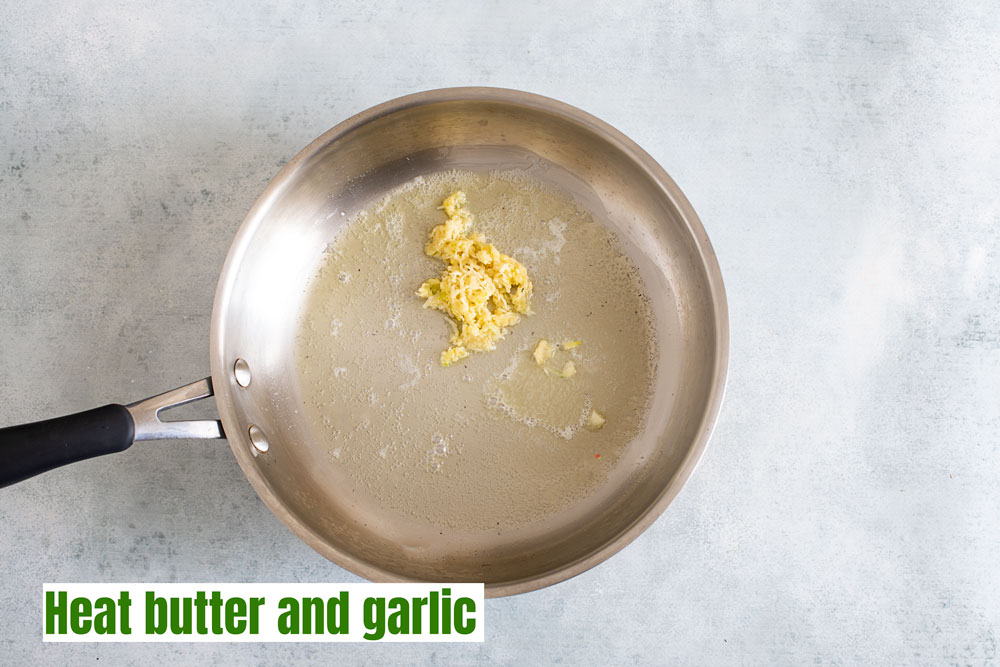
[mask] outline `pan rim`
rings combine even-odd
[[[216,288],[210,328],[210,364],[218,409],[230,447],[248,481],[266,506],[300,539],[336,565],[368,580],[384,582],[412,581],[333,547],[288,509],[255,466],[249,444],[234,416],[230,373],[222,355],[224,328],[223,318],[241,260],[264,213],[291,182],[293,174],[330,143],[375,120],[412,107],[445,102],[494,102],[523,106],[554,115],[588,129],[610,143],[637,164],[668,199],[686,225],[701,260],[713,306],[715,329],[715,356],[708,398],[696,435],[678,469],[655,499],[636,520],[622,527],[615,537],[585,556],[544,573],[524,579],[486,585],[486,597],[500,597],[533,591],[570,579],[598,565],[626,547],[654,523],[674,499],[700,463],[718,419],[725,392],[729,361],[730,332],[726,292],[716,254],[701,222],[687,198],[666,171],[644,149],[616,128],[577,107],[542,95],[506,88],[484,87],[457,87],[428,90],[392,99],[355,114],[323,133],[294,156],[269,182],[245,216],[231,243]]]

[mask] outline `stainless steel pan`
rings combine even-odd
[[[663,169],[637,145],[604,122],[566,104],[528,93],[493,88],[458,88],[424,92],[384,103],[344,121],[311,143],[280,171],[253,206],[236,235],[219,279],[211,322],[211,377],[129,406],[114,405],[53,420],[0,430],[0,484],[9,484],[66,463],[126,449],[136,440],[226,437],[241,468],[263,501],[298,536],[336,564],[371,580],[485,581],[490,597],[520,593],[556,583],[596,565],[629,543],[657,518],[691,474],[705,448],[722,400],[728,357],[728,318],[721,274],[706,233],[689,203]],[[644,453],[642,468],[627,476],[610,501],[588,512],[586,519],[510,544],[461,539],[431,552],[411,549],[369,513],[345,502],[343,490],[313,479],[306,470],[331,443],[318,441],[295,408],[297,392],[293,350],[305,286],[314,273],[332,233],[350,217],[330,216],[333,211],[356,212],[392,188],[418,175],[459,167],[485,170],[526,160],[548,167],[535,171],[588,204],[594,217],[632,243],[653,270],[645,276],[659,320],[677,322],[657,336],[663,380],[657,379],[650,421],[657,435]],[[160,410],[215,395],[220,421],[161,421]]]

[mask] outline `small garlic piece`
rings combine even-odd
[[[600,430],[606,423],[606,418],[593,408],[584,426],[589,430],[594,431]]]
[[[542,339],[537,344],[533,352],[533,358],[539,366],[543,366],[545,362],[552,358],[555,352],[555,348],[546,340]]]

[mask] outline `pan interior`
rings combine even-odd
[[[716,323],[702,257],[686,223],[661,186],[620,147],[584,125],[532,105],[486,100],[441,102],[397,109],[312,145],[280,175],[252,211],[231,250],[217,302],[212,371],[227,432],[240,464],[270,507],[312,546],[342,565],[371,578],[485,582],[495,590],[527,581],[544,581],[602,551],[658,509],[695,444],[715,387]],[[425,205],[453,187],[468,189],[473,214],[478,202],[495,216],[504,199],[550,201],[539,221],[554,239],[566,233],[547,226],[552,219],[595,228],[590,254],[604,241],[628,257],[622,277],[640,279],[646,299],[609,297],[594,283],[596,316],[544,318],[545,305],[558,303],[551,276],[594,281],[583,258],[563,254],[565,266],[555,266],[538,243],[528,244],[528,256],[517,256],[518,239],[485,216],[477,228],[543,279],[536,287],[535,316],[525,318],[497,348],[446,369],[429,363],[447,344],[447,326],[442,314],[423,310],[413,292],[421,280],[438,274],[441,263],[422,256],[422,237],[443,215]],[[581,430],[560,445],[557,430],[579,422],[526,404],[515,417],[534,409],[551,428],[544,435],[491,404],[512,374],[531,372],[530,349],[539,338],[584,340],[574,359],[582,372],[567,382],[581,388],[578,398],[615,406],[633,405],[632,415],[612,408],[607,429],[594,434]],[[351,220],[385,223],[386,194],[408,184],[426,215],[423,229],[408,228],[391,242],[412,245],[413,271],[384,265],[386,246],[334,242],[349,237]],[[242,388],[228,371],[239,357],[251,365],[252,383]],[[244,435],[252,424],[265,433],[270,447],[259,454]],[[381,281],[377,289],[348,291],[352,280]],[[377,369],[391,366],[411,375],[412,385],[390,372],[380,377]],[[323,299],[325,288],[345,287],[343,299]],[[403,295],[400,307],[381,298],[394,292]],[[383,354],[387,364],[364,365]],[[481,415],[482,422],[469,427],[470,415]],[[475,404],[462,412],[456,400]],[[348,258],[330,256],[348,249]]]
[[[613,235],[563,194],[539,185],[528,169],[495,172],[446,171],[419,178],[369,206],[333,241],[305,299],[296,359],[302,408],[312,441],[328,442],[327,451],[310,447],[310,472],[319,484],[352,489],[352,500],[393,525],[392,532],[415,548],[447,553],[475,538],[487,550],[501,550],[514,541],[529,543],[585,516],[590,505],[606,503],[618,484],[612,481],[641,448],[628,446],[642,434],[656,366],[653,315],[638,271]],[[422,253],[430,229],[445,219],[438,204],[456,189],[466,194],[475,216],[473,228],[524,262],[534,283],[533,310],[489,353],[475,354],[446,368],[438,362],[451,328],[440,312],[425,308],[415,294],[423,279],[439,275],[443,263]],[[543,339],[558,347],[543,367],[532,356],[533,347]],[[611,422],[596,431],[586,426],[593,409]]]

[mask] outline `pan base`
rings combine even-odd
[[[483,546],[530,542],[559,525],[561,531],[610,503],[641,466],[644,433],[657,366],[656,321],[640,271],[624,242],[573,196],[535,177],[536,165],[526,170],[482,171],[448,170],[416,176],[378,201],[371,201],[331,239],[307,292],[295,354],[301,402],[312,441],[325,444],[304,451],[314,483],[327,486],[346,512],[364,518],[365,526],[427,556],[473,538]],[[424,309],[415,292],[423,280],[440,272],[441,263],[423,254],[428,231],[443,220],[440,201],[455,188],[466,191],[475,228],[500,249],[525,264],[534,283],[533,316],[523,318],[493,352],[477,354],[445,369],[438,364],[438,355],[448,344],[449,326],[442,313]],[[560,354],[574,361],[578,374],[567,379],[544,374],[530,356],[540,337],[555,342],[582,339],[583,345]],[[597,433],[580,428],[593,406],[609,419]]]

